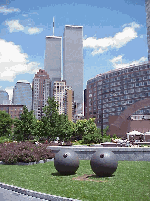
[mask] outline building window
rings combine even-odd
[[[98,109],[101,109],[101,105],[98,105]]]

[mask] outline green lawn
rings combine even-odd
[[[117,170],[112,177],[99,178],[95,176],[90,177],[89,179],[98,181],[99,180],[105,182],[86,181],[82,181],[74,180],[71,178],[81,176],[85,174],[94,174],[91,169],[90,165],[90,161],[85,160],[81,160],[79,168],[75,175],[66,176],[62,176],[58,174],[54,167],[54,162],[48,162],[44,164],[40,164],[28,166],[6,165],[0,165],[0,182],[1,182],[36,191],[49,194],[62,196],[76,199],[94,201],[143,201],[150,201],[150,162],[140,161],[119,161]]]

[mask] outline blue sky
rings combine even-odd
[[[35,74],[40,68],[44,70],[45,36],[53,35],[53,16],[55,19],[55,36],[63,36],[64,29],[65,25],[79,25],[83,26],[83,39],[84,79],[83,87],[85,90],[87,80],[97,75],[98,74],[106,72],[112,69],[128,66],[131,64],[137,64],[146,61],[148,56],[147,48],[145,0],[110,0],[102,1],[95,0],[91,1],[87,0],[78,0],[73,2],[72,0],[65,1],[59,0],[51,1],[53,0],[28,0],[24,1],[18,0],[0,0],[0,87],[8,92],[11,100],[13,88],[18,80],[25,80],[31,83]]]

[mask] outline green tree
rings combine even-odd
[[[49,96],[47,103],[47,106],[44,107],[43,110],[45,114],[41,119],[42,124],[43,136],[47,137],[52,140],[55,140],[57,136],[58,138],[59,136],[60,140],[69,140],[73,134],[74,132],[74,122],[73,124],[70,120],[69,122],[67,115],[63,114],[59,115],[58,108],[59,107],[57,102],[56,102],[54,97],[50,98]]]
[[[43,111],[45,115],[43,116],[42,116],[41,120],[43,128],[43,136],[47,137],[53,140],[56,138],[57,131],[57,127],[59,124],[59,116],[58,107],[59,107],[57,102],[56,102],[54,97],[50,98],[50,96],[47,101],[47,105],[43,108]]]
[[[58,126],[57,135],[60,139],[61,140],[67,141],[71,139],[71,138],[74,134],[75,128],[74,123],[72,121],[68,120],[68,116],[64,114],[60,114],[62,115],[59,115]]]
[[[86,144],[91,143],[97,143],[101,142],[102,138],[101,132],[97,127],[95,123],[95,118],[89,118],[88,120],[84,119],[85,120],[79,120],[76,122],[75,129],[75,135],[82,138],[82,142],[85,144],[86,142]]]
[[[8,113],[5,112],[7,111],[1,111],[0,109],[0,138],[1,136],[5,136],[9,137],[12,133],[12,129],[11,129],[13,122],[13,120]]]
[[[14,123],[14,138],[18,141],[24,141],[29,139],[29,136],[36,136],[37,134],[37,121],[33,113],[33,111],[28,112],[28,110],[26,106],[23,106],[23,113],[21,114],[19,119],[17,118],[15,118]]]
[[[111,142],[111,138],[110,135],[107,135],[107,132],[109,128],[109,126],[108,126],[104,129],[103,130],[103,137],[102,135],[103,139],[102,142]]]
[[[88,133],[88,134],[83,136],[82,141],[84,144],[89,144],[93,143],[97,144],[102,142],[103,138],[102,139],[101,129],[97,128],[94,132],[95,133]]]

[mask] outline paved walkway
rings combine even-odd
[[[0,188],[0,201],[47,201],[44,199],[37,198],[30,196],[19,193],[15,192],[16,191],[9,190],[2,188]]]
[[[2,183],[0,183],[0,201],[80,201],[80,200],[69,198],[54,195],[46,194],[42,193],[26,189],[18,187],[15,186]]]

